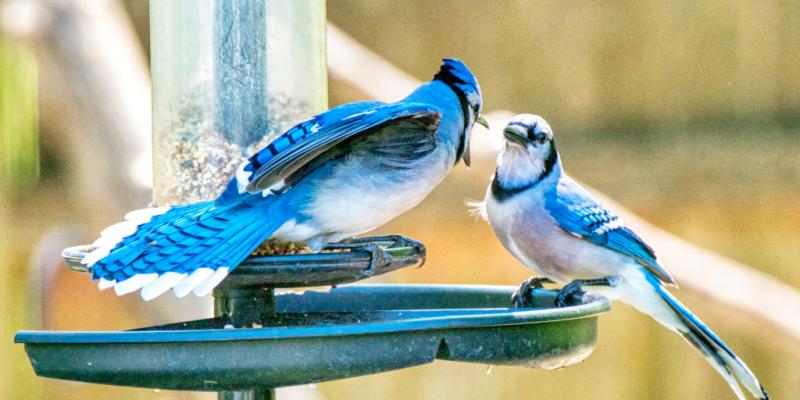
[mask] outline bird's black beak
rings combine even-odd
[[[470,143],[469,137],[465,138],[465,142],[466,141],[465,145],[465,149],[463,155],[463,160],[466,166],[469,167],[471,166]],[[481,116],[477,116],[475,122],[481,125],[487,129],[489,129],[489,125],[485,118]]]
[[[504,130],[504,137],[508,140],[515,143],[525,146],[529,141],[527,137],[527,132],[524,131],[523,128],[512,125],[508,125]]]

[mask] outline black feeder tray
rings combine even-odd
[[[609,302],[601,296],[586,294],[567,307],[554,308],[555,290],[533,289],[533,308],[511,308],[511,295],[516,287],[456,285],[350,285],[319,291],[274,293],[274,288],[335,285],[356,281],[423,262],[425,253],[423,244],[399,235],[364,238],[321,253],[248,258],[214,292],[216,317],[125,331],[101,332],[18,331],[14,341],[22,343],[38,376],[69,380],[148,388],[220,392],[219,398],[273,399],[274,388],[371,374],[429,363],[438,359],[494,365],[509,365],[553,369],[580,362],[590,354],[597,339],[597,315],[610,310]],[[80,269],[80,260],[89,248],[68,248],[64,253],[68,266]]]

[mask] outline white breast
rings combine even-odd
[[[488,191],[486,201],[486,210],[487,216],[497,236],[514,256],[529,268],[558,282],[565,283],[574,279],[600,278],[615,275],[619,266],[627,261],[624,256],[596,245],[588,241],[570,234],[564,230],[556,223],[543,206],[543,195],[536,187],[526,192],[518,194],[502,202],[496,201]]]
[[[442,149],[435,152],[409,170],[399,169],[394,173],[373,172],[367,167],[358,165],[359,160],[351,160],[332,173],[331,177],[320,184],[313,201],[306,211],[323,231],[343,233],[342,237],[351,236],[371,230],[402,214],[420,203],[444,178],[453,166],[452,150]],[[357,174],[352,171],[362,172]]]

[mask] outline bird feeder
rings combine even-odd
[[[218,196],[242,160],[263,148],[276,137],[298,122],[327,109],[327,90],[325,46],[325,2],[321,0],[262,0],[240,1],[205,0],[151,1],[151,56],[153,87],[154,198],[158,205],[188,203],[213,199]]]
[[[105,332],[18,332],[16,342],[23,343],[35,372],[43,377],[135,387],[218,392],[221,399],[273,399],[274,388],[365,375],[428,363],[441,359],[495,365],[558,368],[581,361],[591,353],[597,338],[597,315],[610,309],[608,300],[588,293],[567,307],[554,307],[555,292],[534,288],[532,308],[511,308],[512,287],[432,285],[343,285],[424,262],[426,248],[420,243],[399,235],[359,238],[321,253],[253,256],[244,261],[214,291],[214,318],[121,331]],[[326,108],[325,39],[325,1],[265,0],[235,1],[207,0],[151,1],[152,63],[154,90],[154,200],[161,205],[213,199],[224,187],[240,162],[292,125]],[[67,267],[88,273],[80,261],[93,248],[79,245],[63,251]],[[280,292],[280,288],[334,286],[328,291]]]

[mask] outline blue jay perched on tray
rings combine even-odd
[[[315,251],[378,227],[420,203],[460,160],[470,165],[469,140],[474,123],[487,124],[481,116],[482,98],[477,80],[461,60],[445,59],[433,80],[421,85],[407,97],[394,103],[358,102],[338,106],[294,126],[243,163],[217,200],[184,205],[136,210],[126,215],[125,221],[105,229],[81,262],[89,267],[101,289],[113,287],[119,296],[141,289],[142,298],[149,300],[171,289],[179,298],[191,292],[199,296],[207,294],[264,241],[270,239],[284,242],[305,243]]]
[[[613,299],[618,299],[633,306],[684,338],[695,347],[727,382],[740,399],[745,399],[739,384],[759,399],[767,399],[768,395],[752,372],[720,338],[667,291],[667,287],[674,284],[672,277],[659,263],[653,250],[640,238],[563,171],[560,158],[556,150],[552,130],[544,119],[536,115],[524,114],[513,117],[504,130],[505,146],[498,158],[496,172],[488,189],[482,211],[505,248],[525,265],[544,277],[531,279],[522,285],[514,296],[514,304],[519,307],[527,306],[531,287],[540,287],[543,281],[566,284],[557,297],[556,305],[564,305],[571,296],[582,292],[581,285],[592,286],[592,290]]]

